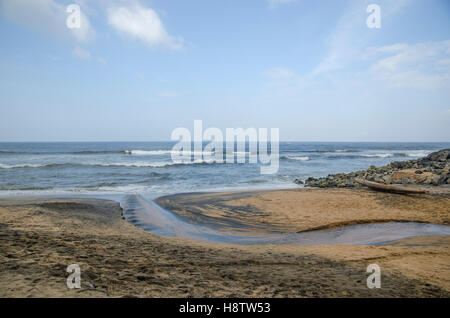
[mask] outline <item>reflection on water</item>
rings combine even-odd
[[[248,235],[234,235],[220,232],[220,230],[204,225],[191,224],[182,220],[175,214],[162,208],[152,201],[148,201],[138,195],[127,195],[121,203],[124,210],[124,215],[129,222],[143,229],[158,235],[186,238],[206,242],[241,244],[285,244],[308,245],[333,244],[378,244],[414,236],[427,235],[437,235],[441,234],[450,235],[450,227],[444,225],[407,222],[395,222],[368,224],[352,225],[331,229],[288,234],[264,235],[260,236]]]

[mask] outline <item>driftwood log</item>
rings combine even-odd
[[[423,194],[427,192],[425,189],[412,188],[408,188],[403,186],[395,185],[388,185],[369,181],[358,178],[355,178],[354,181],[360,184],[368,187],[375,190],[388,192],[404,194]]]

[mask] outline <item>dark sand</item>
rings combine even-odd
[[[42,199],[0,199],[0,297],[259,297],[450,297],[450,236],[432,236],[418,237],[397,241],[388,246],[323,245],[319,246],[247,246],[201,243],[184,239],[159,237],[135,227],[122,219],[118,203],[103,200],[85,199],[46,200]],[[449,202],[447,197],[417,198],[412,201],[407,197],[346,190],[307,190],[308,196],[301,190],[246,194],[239,198],[234,197],[206,205],[196,204],[193,196],[191,205],[164,198],[168,202],[182,206],[186,218],[192,218],[191,213],[201,220],[200,210],[190,211],[190,207],[204,209],[212,217],[223,208],[228,205],[243,213],[236,215],[236,220],[260,230],[266,227],[294,231],[299,231],[340,223],[359,222],[364,218],[374,220],[404,218],[414,221],[428,220],[434,223],[449,224]],[[382,269],[382,289],[368,289],[366,285],[366,266],[374,262]],[[69,290],[66,285],[66,266],[76,263],[81,267],[82,289]],[[306,199],[312,195],[324,205],[307,212],[314,204]],[[272,211],[276,200],[284,203]],[[377,204],[385,207],[376,214]],[[342,201],[347,202],[347,207],[340,205]]]

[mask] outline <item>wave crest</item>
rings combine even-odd
[[[285,160],[302,161],[309,161],[310,159],[310,157],[306,156],[283,156],[280,158]]]
[[[132,162],[110,163],[57,163],[35,164],[15,164],[10,165],[6,164],[0,164],[0,169],[40,168],[55,168],[78,167],[131,167],[140,168],[144,167],[151,168],[159,168],[171,166],[184,165],[214,164],[216,160],[194,160],[196,161],[174,162]]]

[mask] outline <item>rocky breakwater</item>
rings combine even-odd
[[[314,187],[329,188],[333,187],[346,188],[360,187],[353,179],[359,178],[383,184],[409,184],[432,185],[436,186],[450,184],[450,174],[449,170],[450,164],[450,149],[446,149],[432,153],[426,157],[415,160],[393,162],[388,165],[380,167],[371,166],[369,169],[348,173],[335,174],[320,178],[313,178],[311,177],[304,181],[297,179],[294,181],[299,184],[305,184],[306,187]]]

